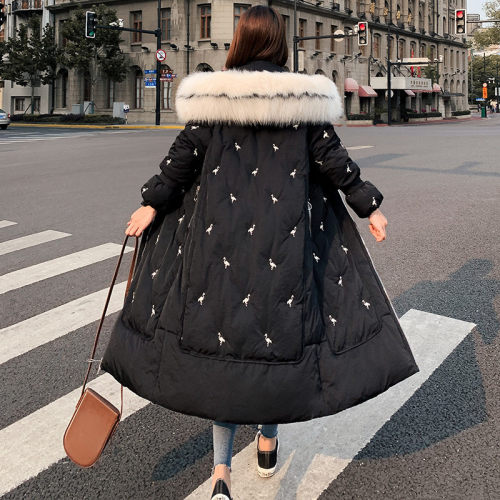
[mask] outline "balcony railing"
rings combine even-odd
[[[12,11],[14,12],[25,11],[42,10],[43,6],[43,0],[14,0],[12,3]]]

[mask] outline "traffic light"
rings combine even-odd
[[[360,46],[364,46],[368,45],[368,41],[367,32],[368,23],[364,21],[362,21],[357,23],[358,29],[358,45]]]
[[[455,12],[455,34],[460,35],[466,35],[467,33],[467,29],[466,10],[464,9],[456,9]]]
[[[97,25],[96,13],[95,12],[87,11],[86,14],[85,35],[86,38],[95,38],[96,31]]]
[[[5,5],[3,4],[5,3],[0,3],[0,25],[1,27],[4,23],[6,18],[3,10]]]

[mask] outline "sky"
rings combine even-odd
[[[474,14],[478,13],[481,15],[481,19],[485,17],[485,13],[482,9],[484,4],[484,0],[467,0],[467,13],[471,13],[469,14],[476,13]]]

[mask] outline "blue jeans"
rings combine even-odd
[[[214,467],[220,464],[224,464],[231,468],[231,463],[234,439],[235,434],[238,424],[236,424],[214,421],[213,426]],[[278,430],[278,424],[271,424],[269,425],[262,425],[260,430],[263,436],[267,438],[272,438],[277,436]]]

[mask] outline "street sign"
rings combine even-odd
[[[162,49],[158,49],[156,52],[156,58],[158,62],[162,62],[165,61],[166,57],[166,52]]]
[[[417,64],[423,64],[430,63],[430,60],[426,57],[411,57],[409,58],[403,58],[402,61],[404,63],[412,63],[416,65]]]
[[[484,98],[477,98],[474,100],[479,101],[481,102],[487,100]]]
[[[339,29],[337,29],[334,33],[334,35],[339,36],[344,36],[345,34],[343,30]],[[342,38],[333,38],[334,42],[340,42],[345,40]]]
[[[144,70],[144,74],[156,74],[157,70],[156,72],[156,69],[152,69],[150,70]]]
[[[156,78],[144,78],[145,89],[146,88],[156,88]]]

